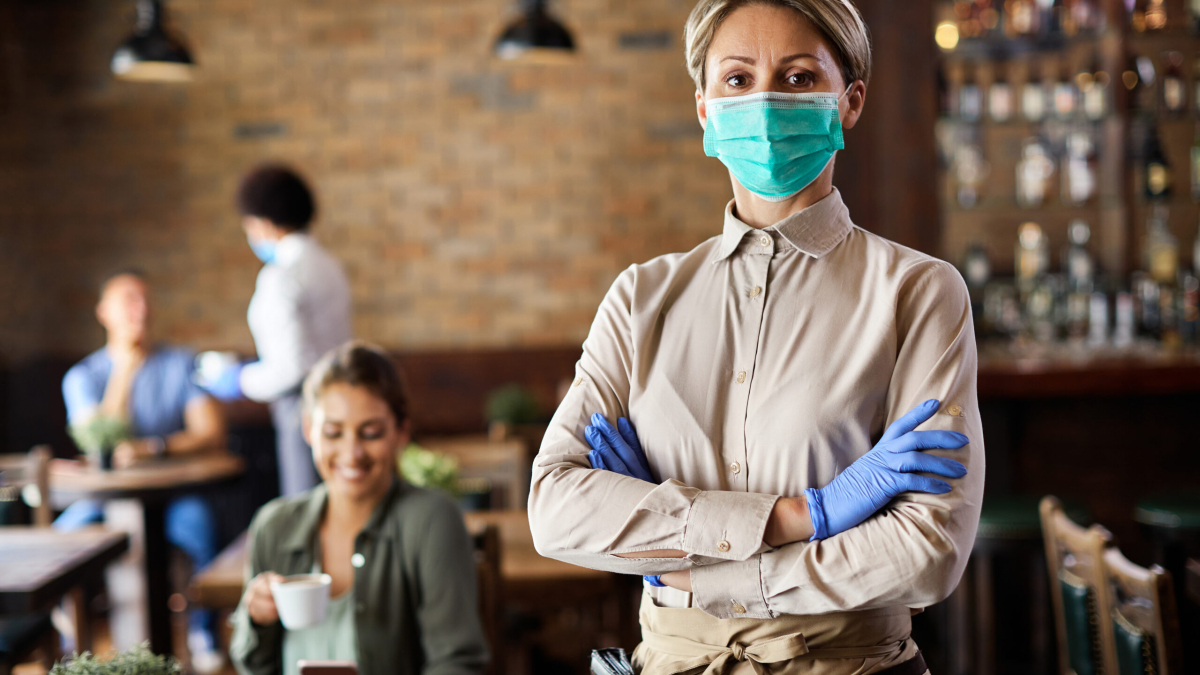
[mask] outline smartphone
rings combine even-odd
[[[300,660],[298,663],[299,675],[358,675],[357,664],[352,661],[314,660]]]

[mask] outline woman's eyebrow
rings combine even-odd
[[[798,59],[805,58],[809,58],[816,59],[817,57],[812,54],[808,53],[798,53],[781,59],[781,62],[790,62]]]
[[[746,56],[731,55],[720,60],[721,64],[725,61],[732,60],[743,62],[749,65],[756,65],[756,61],[754,58]],[[814,59],[818,58],[812,54],[804,52],[806,53],[799,53],[788,56],[780,60],[781,63],[786,63],[803,58],[810,58]]]
[[[745,63],[749,65],[755,65],[756,61],[754,58],[746,56],[728,56],[720,60],[722,64],[724,61],[733,60],[740,61]]]

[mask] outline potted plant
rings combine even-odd
[[[96,415],[86,422],[70,425],[67,430],[77,445],[85,454],[92,465],[102,470],[110,470],[112,466],[112,453],[118,444],[132,436],[128,422],[124,420],[101,415]]]
[[[125,652],[118,653],[107,659],[100,659],[88,652],[73,655],[57,663],[50,671],[50,675],[183,675],[183,670],[178,661],[173,658],[154,654],[143,644]]]
[[[493,390],[488,394],[485,404],[485,418],[489,425],[489,437],[498,441],[507,438],[519,427],[539,421],[540,413],[537,399],[529,389],[519,384],[511,383]]]
[[[459,497],[459,468],[456,460],[444,454],[428,450],[412,442],[403,452],[398,459],[400,473],[408,482],[416,486],[434,488],[443,490],[455,497]]]

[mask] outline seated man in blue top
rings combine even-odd
[[[226,432],[221,406],[192,382],[193,354],[183,349],[154,345],[148,337],[150,306],[146,281],[138,272],[117,273],[104,283],[95,315],[106,330],[107,344],[70,369],[63,380],[63,393],[70,423],[79,426],[100,415],[127,421],[133,436],[114,448],[113,467],[119,469],[162,457],[204,452],[224,447]],[[215,521],[209,504],[197,495],[180,496],[168,506],[165,519],[167,539],[188,554],[197,570],[215,557]],[[224,663],[216,649],[214,617],[211,612],[192,611],[188,640],[194,668],[201,672],[212,672]],[[71,530],[103,519],[102,505],[91,500],[73,503],[54,523],[59,530]]]

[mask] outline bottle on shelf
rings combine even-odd
[[[1016,172],[1017,203],[1025,207],[1038,207],[1044,202],[1049,184],[1054,172],[1054,164],[1045,145],[1037,137],[1026,140],[1023,146],[1021,158],[1017,163]]]
[[[1146,200],[1153,202],[1163,202],[1170,198],[1172,191],[1172,183],[1171,168],[1167,157],[1163,150],[1156,125],[1150,124],[1147,131],[1143,154],[1143,195]]]
[[[1089,69],[1080,72],[1076,77],[1076,82],[1082,97],[1082,106],[1084,114],[1090,121],[1098,121],[1106,117],[1108,106],[1108,86],[1110,82],[1110,75],[1101,68],[1098,54],[1093,53]]]
[[[1183,60],[1183,54],[1177,51],[1172,51],[1165,54],[1161,89],[1162,93],[1162,103],[1164,111],[1169,115],[1176,116],[1183,114],[1186,108],[1186,95],[1182,70]]]
[[[1200,0],[1189,0],[1188,6],[1189,22],[1191,29],[1194,34],[1200,34]]]
[[[1072,117],[1076,110],[1077,97],[1075,84],[1069,73],[1068,64],[1064,61],[1058,73],[1058,77],[1053,86],[1053,103],[1055,112],[1058,117],[1064,119]]]
[[[1153,113],[1155,109],[1155,86],[1157,75],[1153,60],[1148,57],[1131,55],[1122,74],[1122,81],[1128,92],[1127,104],[1130,112]]]
[[[954,172],[957,183],[957,199],[960,206],[965,209],[973,208],[977,203],[979,198],[979,190],[990,169],[983,157],[982,150],[978,144],[971,140],[961,139],[954,150],[952,162]]]
[[[1192,98],[1195,114],[1200,118],[1200,55],[1194,60],[1192,69],[1193,85],[1193,93]]]
[[[1199,228],[1193,243],[1192,258],[1192,274],[1195,276],[1200,277],[1200,230]]]
[[[964,64],[963,71],[963,79],[959,89],[960,96],[959,109],[960,116],[965,122],[977,122],[982,114],[982,91],[976,80],[976,68],[971,64]]]
[[[1065,33],[1070,34],[1074,33],[1073,27],[1067,25],[1070,21],[1064,6],[1064,0],[1039,0],[1039,7],[1043,9],[1041,18],[1045,33],[1056,36]]]
[[[1168,21],[1166,4],[1166,0],[1147,0],[1144,15],[1145,31],[1158,31],[1166,28]]]
[[[1013,38],[1030,35],[1037,32],[1037,8],[1034,0],[1010,0],[1004,4],[1008,13],[1004,22],[1006,37]]]
[[[1061,196],[1064,203],[1078,206],[1086,203],[1095,195],[1097,185],[1096,172],[1095,145],[1092,140],[1089,126],[1079,125],[1067,135],[1065,145],[1066,151],[1063,155],[1061,163],[1062,192]]]
[[[993,80],[989,87],[988,94],[988,110],[990,118],[994,121],[1000,123],[1007,122],[1011,117],[1013,110],[1013,94],[1007,75],[1007,64],[1003,62],[996,62]]]
[[[1130,24],[1135,33],[1142,33],[1146,31],[1146,11],[1149,0],[1126,0],[1126,6],[1129,12]]]
[[[1062,267],[1066,274],[1067,282],[1066,323],[1068,336],[1074,339],[1083,339],[1089,332],[1089,315],[1091,308],[1094,283],[1094,264],[1086,246],[1091,234],[1089,226],[1081,219],[1074,219],[1068,227],[1069,244],[1062,254]]]
[[[1180,330],[1183,344],[1194,345],[1200,337],[1200,280],[1191,274],[1186,274],[1183,279],[1180,296]]]
[[[1047,272],[1049,267],[1049,247],[1047,239],[1039,225],[1034,222],[1026,222],[1019,227],[1015,255],[1015,274],[1019,288],[1026,292],[1031,289],[1035,281]]]
[[[1090,296],[1088,310],[1088,342],[1091,347],[1102,347],[1108,340],[1108,297],[1103,291],[1096,290]]]
[[[1162,286],[1172,286],[1176,283],[1179,270],[1178,242],[1167,228],[1167,206],[1157,203],[1151,208],[1147,223],[1147,230],[1145,250],[1146,254],[1146,268],[1152,280]]]
[[[1094,34],[1102,31],[1105,24],[1105,17],[1104,12],[1098,5],[1097,0],[1075,0],[1069,3],[1070,7],[1068,12],[1067,27],[1063,29],[1069,35],[1074,35],[1072,29],[1076,32],[1084,32]]]
[[[1126,291],[1117,292],[1114,304],[1114,320],[1113,342],[1116,347],[1123,348],[1130,346],[1133,341],[1137,325],[1135,307],[1134,294]]]
[[[1039,122],[1044,118],[1046,111],[1046,95],[1044,86],[1040,79],[1038,70],[1031,62],[1026,72],[1026,79],[1022,86],[1021,105],[1023,118],[1031,122]]]
[[[976,242],[969,247],[963,261],[962,273],[967,285],[972,309],[972,314],[975,320],[977,329],[982,333],[986,329],[985,322],[986,310],[985,305],[985,290],[991,277],[991,269],[986,250],[980,243]]]

